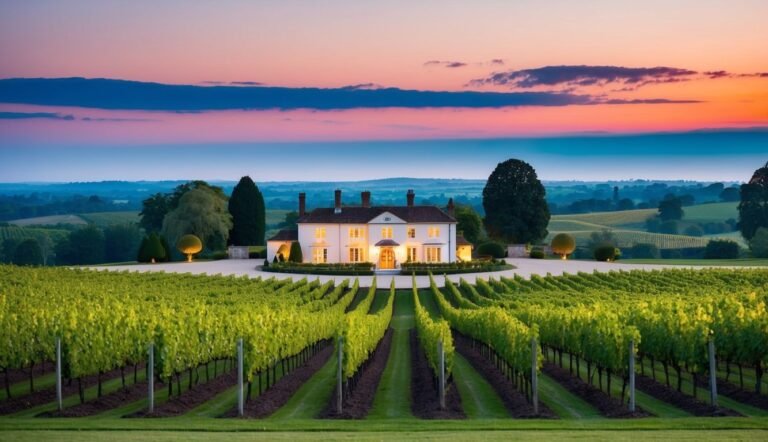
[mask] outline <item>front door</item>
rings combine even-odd
[[[379,269],[387,270],[388,269],[395,269],[395,263],[394,250],[390,247],[383,247],[380,251],[379,262],[379,266],[378,264]]]

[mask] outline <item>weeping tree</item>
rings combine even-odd
[[[188,191],[180,198],[178,206],[165,217],[163,224],[163,235],[170,243],[175,244],[184,235],[191,234],[200,238],[208,250],[223,250],[226,246],[229,232],[232,227],[232,217],[228,211],[226,197],[219,193],[206,188],[197,188]]]

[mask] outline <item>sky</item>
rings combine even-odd
[[[248,172],[260,180],[333,180],[405,176],[485,178],[497,162],[516,156],[530,162],[544,179],[653,179],[746,180],[768,157],[768,3],[763,0],[587,1],[339,1],[98,1],[0,1],[0,181],[82,181],[108,179],[234,179]]]

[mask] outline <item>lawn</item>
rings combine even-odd
[[[768,259],[748,258],[743,259],[623,259],[618,262],[622,263],[639,264],[659,264],[670,265],[693,266],[768,266]]]

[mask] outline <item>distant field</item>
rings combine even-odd
[[[88,222],[78,215],[68,214],[66,215],[55,215],[20,219],[9,221],[9,223],[18,226],[52,225],[61,224],[84,225]]]
[[[47,229],[31,227],[22,227],[14,225],[8,226],[0,227],[0,241],[7,239],[17,239],[38,238],[41,236],[46,235],[54,242],[68,234],[68,230],[58,229]]]
[[[274,209],[266,209],[266,226],[275,225],[284,221],[285,216],[290,210]]]
[[[728,219],[738,219],[738,202],[727,202],[723,203],[719,203],[696,205],[683,208],[685,214],[683,220],[693,222],[700,222],[704,223],[711,222],[723,222]]]
[[[640,243],[648,243],[656,245],[660,249],[689,248],[705,247],[712,237],[694,237],[682,235],[675,235],[645,232],[634,230],[629,230],[611,229],[611,231],[616,238],[619,247],[630,247],[635,244]],[[568,233],[574,236],[579,246],[585,245],[589,242],[592,231],[558,231],[550,233],[546,241],[550,241],[555,233]]]
[[[79,216],[88,222],[103,227],[116,224],[137,223],[139,222],[139,212],[135,211],[126,211],[122,212],[100,212],[84,214],[80,214]]]
[[[552,216],[552,221],[577,221],[602,225],[600,226],[616,227],[643,223],[658,212],[657,209],[640,209],[634,210],[608,212],[598,212],[582,214],[556,215]]]

